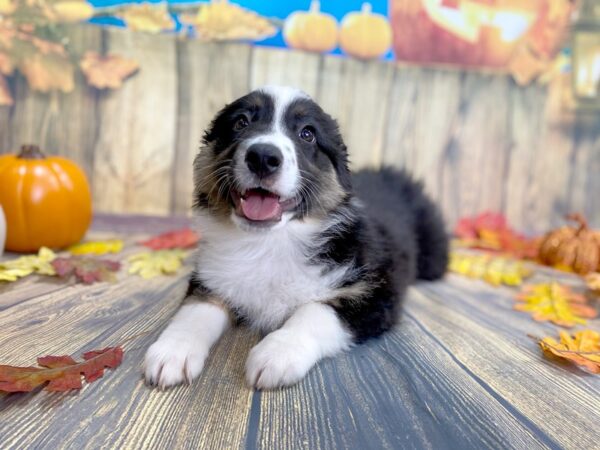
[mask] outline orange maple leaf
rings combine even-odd
[[[516,298],[518,302],[514,307],[514,309],[531,313],[535,321],[550,321],[558,325],[567,327],[571,327],[577,324],[586,324],[585,318],[593,318],[597,316],[597,311],[592,307],[587,304],[587,299],[583,295],[575,293],[570,288],[555,282],[527,286],[518,294]]]
[[[123,351],[121,347],[109,347],[104,349],[83,353],[83,362],[76,362],[71,356],[45,356],[37,359],[39,367],[23,367],[0,365],[0,391],[7,392],[28,392],[47,383],[45,390],[50,391],[65,391],[82,388],[81,374],[89,384],[102,377],[104,373],[104,367],[113,369],[120,365],[123,357]]]
[[[539,344],[544,351],[570,361],[585,368],[593,373],[600,374],[600,334],[592,330],[584,330],[575,333],[573,337],[565,331],[559,331],[560,342],[557,342],[554,338],[546,337],[539,341]]]
[[[85,53],[80,63],[80,67],[90,85],[99,89],[109,88],[114,89],[121,87],[124,80],[135,73],[139,68],[139,64],[135,61],[131,59],[127,59],[117,55],[110,55],[102,56],[95,52],[89,51]]]

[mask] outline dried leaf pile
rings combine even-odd
[[[168,275],[176,273],[181,267],[182,263],[186,256],[186,252],[179,249],[173,249],[171,250],[160,250],[152,252],[145,252],[139,253],[128,258],[128,260],[131,264],[129,270],[129,274],[137,274],[146,280],[164,274]]]
[[[100,259],[92,257],[80,256],[72,256],[70,257],[59,257],[52,261],[52,265],[57,275],[63,278],[75,277],[77,281],[86,284],[91,284],[95,282],[106,281],[115,281],[115,273],[119,270],[121,266],[120,262],[104,259]]]
[[[23,256],[13,260],[0,262],[0,281],[15,281],[19,278],[35,273],[43,275],[55,275],[55,270],[51,263],[56,257],[55,253],[49,249],[44,247],[39,250],[38,255],[33,255]]]
[[[521,261],[510,258],[498,257],[488,254],[472,254],[452,252],[450,256],[449,270],[453,272],[473,278],[481,279],[495,286],[503,285],[514,286],[518,286],[522,284],[524,279],[530,277],[533,271]]]

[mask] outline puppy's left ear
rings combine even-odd
[[[228,135],[231,131],[227,120],[230,104],[228,104],[224,107],[217,113],[204,133],[203,138],[203,144],[206,145],[217,143],[218,140]]]

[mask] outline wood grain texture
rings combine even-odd
[[[39,276],[0,286],[0,351],[2,363],[27,365],[43,354],[69,354],[78,356],[85,351],[126,341],[123,365],[76,393],[0,394],[0,447],[4,449],[111,448],[243,448],[256,449],[305,448],[408,448],[482,449],[597,448],[596,426],[600,418],[600,377],[588,375],[574,367],[544,359],[537,344],[526,335],[556,335],[556,326],[535,322],[527,314],[512,310],[514,291],[449,274],[443,282],[417,284],[409,290],[400,324],[384,336],[320,364],[298,385],[283,390],[252,392],[244,383],[244,365],[247,354],[260,337],[242,326],[227,333],[211,354],[202,375],[192,385],[161,391],[145,386],[141,378],[144,352],[161,331],[179,304],[186,285],[189,261],[178,276],[144,280],[121,273],[116,283],[100,283],[89,286],[59,283]],[[91,237],[106,238],[111,221],[129,243],[121,258],[134,251],[141,232],[162,232],[169,220],[102,216],[95,222],[102,231],[94,231]],[[581,288],[580,278],[541,267],[531,282],[553,279]],[[591,328],[600,329],[600,319],[589,322]],[[174,219],[171,228],[181,227],[183,219]]]
[[[70,31],[76,49],[102,49],[139,60],[142,70],[124,84],[123,89],[99,94],[87,87],[79,75],[75,92],[68,95],[45,95],[31,92],[21,77],[10,80],[17,102],[13,108],[0,108],[0,152],[12,151],[25,140],[39,143],[50,152],[63,154],[78,161],[92,178],[97,211],[160,214],[188,214],[192,188],[191,165],[205,127],[219,108],[251,89],[268,84],[294,85],[312,95],[340,124],[355,169],[386,164],[406,168],[425,181],[426,189],[441,205],[450,225],[460,216],[494,209],[505,213],[513,226],[526,232],[539,233],[562,224],[564,215],[574,210],[584,213],[595,227],[600,227],[600,177],[600,113],[575,114],[564,109],[564,98],[570,87],[567,79],[559,78],[548,86],[518,87],[509,76],[491,73],[400,65],[381,61],[363,62],[334,55],[322,55],[235,43],[208,43],[84,26]]]
[[[172,190],[171,212],[185,214],[190,212],[192,200],[192,167],[194,158],[198,152],[204,131],[209,125],[215,114],[229,102],[249,92],[249,77],[251,50],[247,45],[229,45],[221,43],[208,44],[197,41],[187,41],[177,42],[178,76],[178,112],[176,153],[171,176],[173,185]]]
[[[108,29],[106,42],[107,52],[124,55],[139,62],[145,68],[125,83],[121,89],[104,93],[99,106],[99,119],[101,123],[101,130],[95,149],[93,198],[96,210],[109,212],[120,211],[151,213],[164,213],[170,210],[172,165],[174,159],[176,136],[177,87],[175,37],[126,32],[118,29]]]

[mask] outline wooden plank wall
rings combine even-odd
[[[46,95],[29,91],[23,78],[16,78],[11,86],[17,100],[13,108],[0,108],[0,152],[14,151],[23,142],[37,142],[50,153],[65,155],[81,163],[92,180],[95,204],[97,211],[163,214],[189,214],[191,186],[191,165],[203,131],[214,114],[228,102],[254,88],[266,84],[290,84],[305,90],[338,120],[350,150],[353,167],[377,167],[384,164],[407,168],[425,180],[427,190],[440,201],[450,224],[459,217],[488,209],[504,211],[513,225],[533,233],[561,223],[565,212],[583,211],[596,226],[600,224],[600,115],[564,114],[560,98],[569,87],[558,81],[549,87],[533,86],[521,89],[506,75],[401,66],[385,62],[364,63],[356,60],[238,44],[206,43],[89,26],[72,29],[71,36],[74,48],[113,52],[138,59],[143,69],[118,91],[99,92],[86,86],[79,77],[75,93]]]

